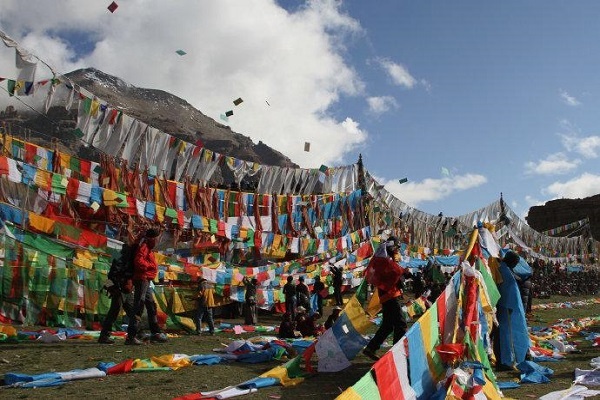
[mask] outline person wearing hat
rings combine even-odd
[[[376,286],[380,302],[382,306],[382,321],[381,325],[371,340],[363,351],[363,354],[374,360],[380,359],[375,353],[380,347],[388,336],[393,332],[393,343],[398,342],[406,332],[407,325],[402,314],[402,298],[403,276],[406,272],[397,263],[399,256],[399,245],[397,239],[391,235],[378,249],[367,268],[366,278],[368,282]]]
[[[144,307],[146,308],[151,336],[151,341],[156,342],[166,342],[167,338],[161,330],[158,324],[157,315],[157,306],[153,296],[153,291],[151,287],[151,283],[156,277],[158,273],[158,265],[152,251],[156,245],[159,234],[158,230],[154,229],[148,229],[139,244],[134,259],[134,272],[133,276],[134,294],[133,312],[134,316],[129,323],[127,333],[126,345],[139,345],[143,343],[136,338]]]
[[[214,335],[214,327],[213,310],[212,306],[214,302],[212,294],[208,289],[208,281],[202,277],[198,283],[198,291],[196,295],[197,308],[194,321],[196,328],[195,332],[197,335],[201,334],[202,321],[205,317],[208,325],[210,335]]]

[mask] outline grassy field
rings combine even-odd
[[[71,382],[59,387],[32,389],[0,389],[0,399],[45,399],[68,398],[111,399],[168,399],[190,393],[218,389],[237,384],[257,376],[282,363],[278,361],[260,364],[228,363],[211,366],[193,366],[171,371],[114,375],[103,378]],[[119,362],[127,358],[147,358],[151,356],[176,353],[192,354],[209,354],[213,348],[218,348],[234,339],[254,336],[250,334],[237,335],[221,333],[214,336],[186,336],[176,337],[164,344],[150,344],[138,347],[124,346],[122,339],[114,345],[101,345],[92,341],[74,340],[53,344],[30,342],[0,345],[0,375],[9,372],[19,372],[29,374],[93,367],[100,361]],[[361,355],[354,360],[352,367],[338,373],[321,373],[306,380],[298,386],[289,388],[276,387],[261,389],[258,393],[242,397],[246,399],[331,399],[353,384],[369,370],[373,362]],[[590,369],[589,362],[592,358],[600,356],[600,348],[592,347],[591,343],[575,338],[581,353],[568,355],[565,361],[550,363],[540,363],[556,370],[550,383],[541,385],[525,384],[518,389],[506,390],[505,396],[517,399],[536,398],[551,391],[565,389],[570,386],[575,368]],[[538,310],[530,323],[532,325],[546,326],[560,318],[577,318],[600,315],[600,305],[594,304],[583,308]],[[499,381],[518,380],[518,372],[509,371],[497,373]],[[260,315],[260,323],[274,326],[279,320],[277,316]],[[572,301],[576,298],[554,297],[540,301],[546,303]],[[600,326],[595,326],[594,330],[599,331]]]

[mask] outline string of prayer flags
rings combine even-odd
[[[187,54],[184,50],[179,49],[179,50],[176,51],[177,54],[181,56],[183,56]]]
[[[234,100],[233,103],[236,107],[237,106],[243,102],[243,99],[242,98],[238,98]]]
[[[114,13],[118,7],[118,5],[117,3],[113,1],[107,8],[111,13]]]
[[[305,142],[304,147],[304,151],[306,152],[310,152],[310,142]]]

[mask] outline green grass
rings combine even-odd
[[[282,363],[278,361],[253,365],[234,362],[212,366],[193,366],[171,371],[114,375],[103,378],[70,382],[60,387],[33,389],[0,389],[0,399],[45,399],[68,398],[111,399],[168,399],[190,393],[219,389],[251,379]],[[209,354],[211,350],[241,336],[221,333],[214,336],[183,336],[171,339],[168,343],[135,347],[123,345],[122,339],[114,345],[101,345],[91,341],[75,340],[53,344],[30,342],[0,345],[0,375],[9,372],[20,372],[30,374],[93,367],[100,361],[119,362],[127,358],[146,358],[150,356],[175,353],[194,354]],[[241,398],[248,399],[333,399],[343,390],[356,382],[368,371],[373,363],[362,355],[353,360],[351,367],[339,373],[320,373],[291,388],[276,387],[261,389],[258,393]],[[577,344],[583,353],[568,355],[566,360],[554,363],[541,363],[555,370],[551,383],[539,385],[525,384],[518,389],[505,391],[505,396],[518,399],[535,398],[551,391],[569,388],[575,367],[590,369],[589,360],[600,355],[600,348],[593,348],[589,342],[582,341]],[[593,316],[600,315],[600,305],[596,304],[584,308],[541,310],[534,312],[538,321],[531,324],[546,326],[559,318]],[[498,372],[498,380],[503,381],[518,379],[518,372]],[[259,318],[261,323],[274,326],[279,318],[265,315]],[[543,301],[547,303],[563,301],[557,296]],[[255,335],[245,334],[240,337],[249,337]]]

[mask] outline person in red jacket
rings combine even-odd
[[[399,244],[396,238],[392,236],[385,242],[381,246],[373,257],[367,269],[367,274],[366,278],[368,282],[376,286],[378,292],[379,300],[382,305],[382,322],[380,327],[362,353],[374,360],[380,359],[375,353],[380,347],[387,337],[393,332],[393,343],[398,342],[406,332],[407,325],[402,313],[403,277],[405,273],[404,269],[397,264],[399,257]]]
[[[158,271],[158,266],[152,251],[156,244],[159,233],[156,229],[148,229],[144,237],[139,243],[134,260],[134,273],[133,277],[134,291],[134,296],[133,313],[135,316],[129,323],[127,333],[126,345],[139,345],[143,343],[137,337],[140,322],[144,307],[146,308],[151,336],[151,341],[156,342],[166,342],[167,338],[161,331],[157,319],[157,306],[153,296],[153,291],[149,284],[156,278]]]

